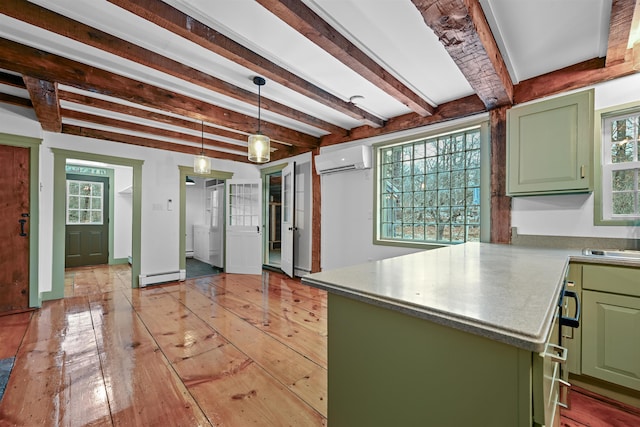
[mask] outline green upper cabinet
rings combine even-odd
[[[592,191],[593,179],[593,140],[594,90],[586,91],[544,101],[512,108],[507,113],[507,196],[573,193]]]

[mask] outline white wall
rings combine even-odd
[[[150,274],[179,270],[179,208],[180,172],[177,166],[192,166],[193,156],[185,154],[56,133],[42,132],[32,110],[0,104],[0,132],[43,139],[40,151],[40,180],[41,184],[40,201],[39,288],[40,292],[51,290],[52,271],[53,227],[53,154],[50,149],[55,148],[134,159],[143,160],[142,175],[142,214],[141,237],[141,258],[140,262],[141,274]],[[259,170],[253,165],[212,158],[212,169],[233,172],[235,178],[260,178]]]
[[[594,226],[594,199],[593,194],[517,197],[512,199],[512,226],[517,227],[519,235],[548,235],[559,236],[625,238],[640,239],[640,227],[608,226]],[[640,73],[594,86],[595,90],[595,111],[627,103],[640,101]]]
[[[126,258],[131,255],[132,223],[132,216],[133,212],[132,201],[132,193],[122,192],[132,185],[133,179],[133,168],[113,165],[109,167],[114,169],[114,215],[113,258],[118,259]]]
[[[322,195],[321,232],[322,237],[321,258],[321,270],[327,270],[364,262],[392,257],[412,253],[418,250],[389,246],[373,245],[373,198],[374,186],[372,169],[365,169],[338,173],[321,176]]]

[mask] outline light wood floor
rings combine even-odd
[[[37,311],[0,317],[0,359],[16,357],[15,365],[0,406],[0,426],[90,426],[113,425],[138,426],[285,426],[308,427],[327,425],[327,357],[326,294],[273,272],[260,276],[222,274],[143,289],[130,289],[130,269],[125,265],[73,269],[66,272],[65,299],[47,302]],[[619,404],[585,391],[576,390],[571,393],[571,410],[562,410],[562,427],[640,427],[640,409]]]
[[[224,274],[142,289],[130,289],[130,271],[127,265],[69,270],[66,276],[66,299],[46,302],[39,311],[1,318],[2,344],[18,341],[15,365],[0,407],[0,425],[39,426],[132,425],[147,426],[326,426],[327,403],[326,294],[273,272],[260,276]]]

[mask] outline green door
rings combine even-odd
[[[108,264],[109,220],[108,194],[109,188],[109,181],[107,177],[100,177],[81,175],[67,174],[65,249],[65,267],[74,267],[104,264]]]

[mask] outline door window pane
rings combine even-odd
[[[99,182],[72,180],[67,180],[66,217],[66,223],[70,225],[77,225],[81,224],[92,225],[103,225],[103,213],[102,204],[104,188],[104,184]]]

